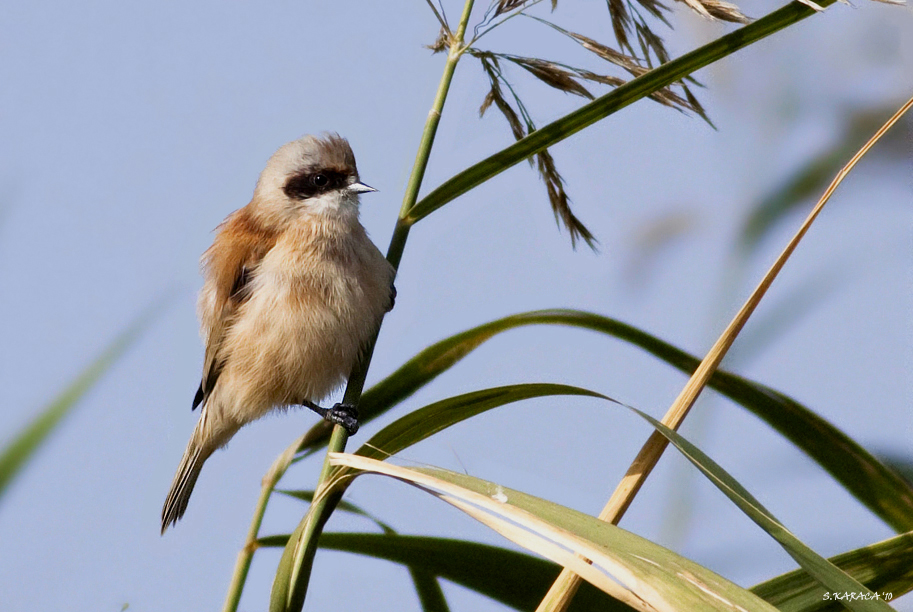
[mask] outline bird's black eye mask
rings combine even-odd
[[[293,176],[287,181],[283,189],[285,194],[291,199],[304,199],[316,196],[333,190],[342,188],[347,185],[348,174],[343,172],[325,169],[326,170],[308,170]]]

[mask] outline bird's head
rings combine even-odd
[[[321,137],[307,136],[283,145],[269,160],[258,181],[254,196],[257,212],[263,222],[278,227],[302,216],[312,215],[349,217],[357,219],[358,215],[359,194],[377,190],[360,182],[353,152],[348,142],[337,134],[328,134]]]

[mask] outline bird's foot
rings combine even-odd
[[[342,425],[351,437],[359,430],[358,411],[355,405],[344,403],[337,403],[323,416],[326,420],[332,423]]]
[[[300,403],[323,417],[322,418],[331,423],[343,426],[351,437],[359,430],[358,413],[356,406],[344,403],[337,403],[331,408],[324,408],[309,401],[304,401]]]

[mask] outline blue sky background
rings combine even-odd
[[[0,47],[0,385],[4,390],[0,444],[18,430],[148,305],[170,291],[175,296],[153,326],[68,418],[12,487],[0,505],[0,597],[6,610],[206,610],[220,607],[265,473],[275,456],[316,420],[308,411],[270,417],[246,429],[207,463],[184,521],[160,538],[159,510],[196,417],[189,409],[203,360],[194,309],[199,259],[219,221],[248,200],[265,161],[278,146],[303,134],[333,129],[351,140],[363,179],[381,191],[363,199],[363,223],[384,251],[444,61],[423,48],[438,32],[425,3],[274,2],[40,3],[11,0],[4,4]],[[913,11],[860,0],[854,8],[839,4],[702,72],[701,98],[718,128],[648,101],[634,105],[552,149],[578,215],[600,239],[600,253],[571,249],[567,235],[556,229],[541,182],[522,164],[448,205],[413,228],[400,270],[397,305],[384,324],[369,378],[369,385],[436,340],[500,316],[538,308],[574,307],[617,317],[697,354],[707,350],[801,220],[799,214],[778,225],[736,283],[725,281],[737,229],[751,206],[800,164],[834,144],[851,109],[897,106],[913,92]],[[825,295],[759,352],[738,344],[736,370],[805,402],[872,450],[912,456],[913,406],[913,136],[908,123],[845,182],[784,271],[756,316],[761,319],[801,287]],[[548,399],[506,407],[461,424],[407,451],[402,459],[460,470],[596,514],[649,432],[635,417],[587,399]],[[745,411],[708,394],[684,429],[805,541],[826,556],[884,539],[892,533],[802,454]],[[518,382],[559,382],[590,387],[657,415],[663,414],[686,378],[628,345],[579,330],[531,328],[499,336],[381,421],[365,427],[359,441],[405,412],[457,393]],[[669,545],[747,587],[793,567],[788,555],[670,451],[622,521],[621,526]],[[476,62],[466,57],[458,69],[426,178],[426,190],[511,141],[500,116],[476,116],[488,84]],[[387,563],[320,552],[306,609],[419,609],[405,570]],[[508,545],[452,508],[395,482],[363,477],[348,496],[405,533],[462,537]],[[605,68],[560,34],[519,18],[483,41],[489,48]],[[514,71],[509,72],[541,126],[582,103]],[[608,43],[612,32],[604,4],[562,2],[555,19],[571,29]],[[705,22],[677,6],[668,43],[676,56],[732,28]],[[240,609],[264,610],[279,551],[259,552]],[[688,231],[654,253],[643,246],[644,231],[669,218],[686,219]],[[265,519],[263,534],[289,532],[304,506],[276,498]],[[501,607],[458,586],[444,585],[453,610],[497,610]],[[311,489],[320,466],[316,458],[292,468],[282,485]],[[693,518],[684,532],[670,529],[669,518],[685,516],[673,484],[686,482]],[[327,530],[372,529],[364,520],[335,515]],[[758,18],[778,5],[751,1],[742,10]],[[448,16],[455,22],[461,6],[447,1]]]

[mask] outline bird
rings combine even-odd
[[[218,228],[212,245],[201,258],[204,281],[197,304],[205,350],[202,378],[191,409],[202,409],[163,507],[161,521],[162,534],[183,516],[204,462],[247,424],[271,412],[300,404],[354,433],[358,429],[357,409],[345,403],[322,409],[317,403],[341,386],[374,337],[385,314],[391,310],[395,300],[394,269],[369,238],[359,219],[359,194],[377,191],[360,181],[354,155],[348,141],[334,133],[317,136],[308,135],[279,147],[260,175],[250,203],[230,214]]]

